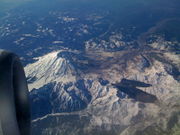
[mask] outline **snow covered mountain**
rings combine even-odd
[[[35,135],[179,135],[180,127],[180,51],[180,10],[179,5],[180,1],[176,0],[153,0],[149,1],[141,0],[108,0],[106,1],[98,0],[27,0],[28,2],[19,2],[24,0],[16,0],[17,2],[13,2],[9,0],[9,3],[0,2],[0,35],[0,48],[11,51],[19,55],[25,68],[27,78],[30,92],[30,96],[32,116],[32,134]]]
[[[28,81],[30,83],[29,85],[29,89],[31,90],[34,88],[38,89],[45,85],[50,83],[53,82],[64,82],[64,83],[68,81],[74,82],[76,78],[75,79],[75,75],[73,75],[74,69],[72,68],[74,68],[69,61],[64,58],[58,55],[64,52],[56,51],[58,52],[53,52],[41,57],[37,58],[37,62],[27,66],[25,69],[27,71],[26,73],[29,78]]]
[[[179,87],[180,87],[178,71],[179,66],[179,56],[174,51],[156,50],[155,48],[163,43],[154,42],[148,46],[154,46],[154,49],[146,50],[133,49],[121,51],[111,52],[99,50],[95,51],[88,50],[83,54],[77,51],[61,50],[47,54],[41,57],[37,58],[35,62],[26,66],[25,70],[27,75],[31,94],[33,126],[33,130],[35,134],[52,135],[66,134],[73,135],[85,135],[97,134],[118,135],[139,135],[145,133],[148,135],[152,134],[160,134],[165,133],[162,135],[174,134],[179,123],[178,119],[179,115],[180,96]]]
[[[80,79],[78,77],[78,72],[73,65],[73,61],[69,57],[68,55],[71,55],[75,52],[56,51],[58,52],[53,52],[41,57],[37,58],[37,60],[35,63],[27,65],[25,69],[27,76],[28,76],[29,88],[31,92],[31,95],[33,118],[39,117],[45,115],[49,113],[66,112],[76,111],[83,108],[87,106],[91,99],[91,96],[88,90],[88,87],[84,84],[89,81],[88,80]]]

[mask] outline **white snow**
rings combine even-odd
[[[36,81],[29,84],[29,90],[31,91],[33,88],[38,89],[47,84],[53,82],[66,82],[71,81],[71,82],[75,80],[75,76],[72,75],[74,71],[74,69],[72,65],[65,59],[57,56],[62,51],[57,51],[45,55],[41,57],[36,58],[37,61],[34,63],[30,64],[25,67],[26,76],[29,78],[36,78]]]
[[[59,44],[63,43],[63,41],[53,41],[53,44]]]

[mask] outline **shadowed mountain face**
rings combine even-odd
[[[136,88],[137,87],[149,87],[153,86],[151,84],[147,84],[143,82],[137,81],[132,80],[122,79],[120,83],[116,84],[113,85],[117,88],[118,88],[119,91],[117,92],[117,96],[120,97],[121,93],[122,92],[126,94],[131,98],[136,100],[137,101],[138,101],[146,103],[154,103],[156,100],[157,102],[157,100],[156,96],[153,95],[143,91],[143,90]]]

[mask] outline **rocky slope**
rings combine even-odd
[[[61,50],[53,52],[38,58],[33,64],[27,65],[25,69],[28,77],[29,85],[31,92],[31,97],[33,116],[33,134],[54,135],[63,135],[67,134],[72,135],[89,135],[93,134],[102,135],[139,135],[141,134],[146,135],[155,134],[170,135],[168,134],[177,135],[179,131],[180,122],[179,120],[180,112],[180,94],[179,71],[180,65],[178,52],[168,48],[173,47],[173,42],[155,40],[144,48],[134,49],[127,48],[122,51],[109,52],[109,51],[87,49],[83,54],[77,51]],[[167,45],[169,47],[162,48]]]

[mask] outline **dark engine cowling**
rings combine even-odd
[[[12,53],[1,50],[0,51],[0,121],[3,135],[30,135],[30,117],[29,100],[28,89],[25,74],[19,58],[18,57],[18,56]]]

